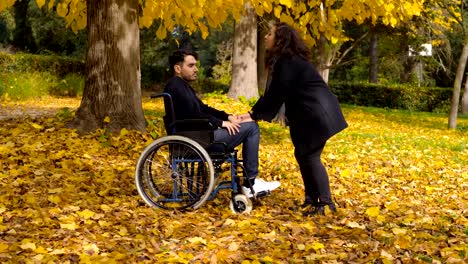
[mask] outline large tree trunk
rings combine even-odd
[[[265,63],[265,59],[266,51],[265,42],[264,38],[267,32],[263,27],[259,26],[257,32],[258,32],[257,43],[257,53],[258,57],[257,62],[257,69],[258,87],[260,91],[264,92],[266,87],[268,75],[268,71],[266,70]]]
[[[257,62],[257,18],[254,10],[247,2],[246,7],[246,13],[235,26],[234,33],[234,40],[232,64],[232,78],[228,96],[236,99],[242,96],[248,99],[255,97],[258,97]]]
[[[377,83],[378,81],[378,34],[376,31],[375,27],[371,25],[370,39],[369,56],[369,62],[370,60],[369,67],[369,82],[372,83]]]
[[[84,92],[81,104],[76,113],[75,119],[70,123],[71,127],[76,128],[81,132],[89,132],[99,128],[106,128],[112,132],[118,132],[123,128],[145,131],[145,121],[142,108],[140,82],[140,63],[139,40],[138,13],[139,4],[137,0],[87,0],[88,44],[86,63],[86,79]]]
[[[465,38],[462,53],[460,57],[457,69],[456,76],[454,83],[453,89],[453,93],[451,101],[451,108],[448,125],[448,128],[452,129],[456,129],[456,123],[457,119],[459,102],[460,98],[460,93],[461,87],[468,58],[468,38]]]

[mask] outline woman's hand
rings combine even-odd
[[[229,134],[232,135],[237,134],[235,133],[239,132],[240,125],[238,123],[234,123],[230,121],[223,121],[222,126],[222,127],[227,129]]]
[[[237,118],[239,123],[250,122],[251,122],[255,121],[251,118],[250,113],[244,113],[246,114],[238,115]]]

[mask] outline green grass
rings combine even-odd
[[[82,95],[84,87],[84,78],[77,74],[67,74],[65,77],[61,78],[49,72],[16,72],[12,73],[0,73],[0,99],[18,101],[43,97],[48,96],[61,96],[76,97]]]

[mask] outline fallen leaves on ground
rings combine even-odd
[[[468,119],[460,119],[458,131],[446,131],[446,117],[442,116],[345,106],[344,111],[350,127],[327,142],[322,158],[329,173],[333,194],[339,206],[338,213],[305,218],[297,208],[303,198],[303,187],[287,129],[275,124],[261,123],[260,169],[262,178],[281,180],[282,186],[270,195],[255,202],[251,214],[235,215],[228,208],[230,191],[221,191],[214,200],[207,202],[196,211],[174,212],[150,208],[139,196],[134,185],[134,168],[141,152],[155,137],[163,135],[161,102],[144,101],[150,131],[144,134],[126,130],[117,135],[110,135],[101,130],[83,137],[64,126],[71,116],[67,110],[56,111],[57,115],[38,118],[0,120],[0,262],[6,263],[252,263],[467,263],[468,256]],[[250,107],[222,97],[206,99],[208,103],[233,113],[246,112]],[[30,106],[45,109],[59,106],[62,101],[52,100],[29,102]],[[4,104],[3,109],[14,106]]]

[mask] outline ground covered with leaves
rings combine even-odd
[[[261,123],[260,171],[263,178],[281,180],[282,186],[269,196],[255,202],[251,214],[235,215],[228,208],[230,193],[226,190],[194,212],[173,212],[149,208],[138,195],[134,182],[134,169],[140,153],[153,139],[165,135],[161,120],[162,106],[160,102],[144,101],[148,122],[148,134],[122,130],[120,135],[109,135],[105,130],[82,136],[65,127],[80,101],[52,99],[20,103],[2,102],[0,109],[0,245],[0,262],[7,263],[287,263],[468,263],[468,118],[459,118],[457,131],[446,130],[447,116],[347,106],[343,110],[350,127],[330,140],[323,154],[323,160],[329,172],[333,194],[339,207],[338,212],[324,216],[304,217],[297,209],[303,198],[303,185],[294,156],[288,130],[276,124]],[[242,113],[250,108],[246,105],[219,96],[206,99],[208,103],[232,113]]]

